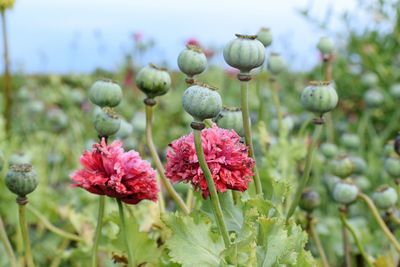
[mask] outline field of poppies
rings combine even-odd
[[[99,69],[91,74],[51,75],[27,75],[10,72],[6,30],[7,13],[14,0],[0,0],[3,30],[4,74],[1,79],[0,162],[0,267],[66,266],[87,267],[126,266],[130,267],[159,266],[209,267],[220,266],[347,266],[400,266],[400,218],[398,195],[400,188],[400,9],[398,1],[376,1],[365,12],[380,19],[364,27],[353,27],[347,13],[342,18],[348,22],[347,32],[341,33],[346,42],[338,45],[328,33],[315,44],[315,53],[320,55],[320,63],[308,72],[290,71],[290,62],[269,48],[274,39],[274,29],[263,28],[252,34],[232,34],[222,51],[207,49],[199,40],[191,39],[176,52],[177,70],[153,64],[138,66],[133,55],[122,69],[110,72]],[[209,63],[212,57],[226,61],[225,67]],[[304,11],[304,19],[320,24]],[[137,38],[138,47],[144,44]]]

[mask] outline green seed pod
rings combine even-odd
[[[263,28],[265,27],[261,28],[257,34],[257,40],[258,40],[265,46],[263,47],[267,47],[271,45],[273,38],[272,34],[269,28]]]
[[[400,132],[395,139],[393,146],[394,146],[394,150],[400,157]]]
[[[338,177],[333,175],[326,175],[323,177],[324,181],[325,184],[328,189],[328,191],[332,193],[335,185],[338,182],[342,180]]]
[[[222,108],[222,101],[220,96],[216,89],[210,86],[203,84],[195,84],[186,89],[183,95],[183,106],[186,112],[190,114],[195,120],[201,122],[207,119],[215,118],[220,112]]]
[[[133,127],[130,123],[125,120],[122,119],[120,125],[120,127],[117,133],[116,132],[116,137],[120,139],[124,139],[129,137],[132,133],[133,131]]]
[[[315,191],[309,188],[306,188],[302,194],[300,200],[299,204],[300,208],[308,212],[312,212],[315,209],[319,207],[321,202],[319,194]]]
[[[223,108],[215,119],[215,121],[220,128],[229,129],[233,129],[239,136],[243,137],[244,135],[242,113],[240,108],[223,107]]]
[[[333,190],[333,199],[337,202],[344,205],[348,205],[354,202],[357,198],[359,191],[358,187],[350,181],[341,181],[337,183],[336,183]]]
[[[372,197],[377,207],[383,210],[386,210],[396,205],[398,198],[397,192],[394,188],[387,185],[382,185],[373,193]]]
[[[248,74],[251,70],[260,66],[264,63],[265,57],[265,47],[260,41],[255,38],[258,36],[252,36],[236,34],[237,38],[229,42],[225,47],[223,53],[224,58],[228,65],[234,68],[239,69],[241,73]]]
[[[171,79],[169,74],[166,69],[157,67],[153,64],[149,64],[149,66],[142,68],[137,75],[136,80],[136,84],[138,88],[150,98],[154,98],[154,97],[163,95],[167,93],[171,86]]]
[[[118,131],[120,127],[121,121],[117,114],[113,109],[109,108],[103,108],[101,112],[96,115],[94,122],[94,126],[97,132],[100,137],[108,137],[114,134]]]
[[[386,171],[391,177],[396,178],[400,178],[400,158],[390,157],[386,159],[384,163],[384,167]]]
[[[361,78],[361,82],[364,86],[369,87],[373,87],[377,85],[379,81],[379,79],[377,75],[375,73],[371,72],[367,72],[363,74]]]
[[[193,77],[193,76],[201,73],[206,69],[207,65],[207,59],[200,47],[192,45],[187,45],[186,49],[185,49],[179,54],[178,59],[178,65],[180,70],[189,77]]]
[[[6,185],[9,190],[20,197],[24,197],[35,190],[38,184],[37,176],[35,171],[33,170],[32,165],[28,164],[18,164],[16,165],[12,165],[7,173],[5,180]]]
[[[338,153],[338,149],[336,145],[331,143],[324,143],[320,145],[320,149],[321,153],[326,157],[324,158],[330,159],[334,158],[337,154]]]
[[[398,84],[393,84],[390,89],[390,93],[395,99],[400,100],[400,83],[396,83]]]
[[[359,188],[363,191],[369,190],[369,189],[371,186],[371,184],[368,178],[364,176],[353,176],[352,178],[354,182],[357,186]]]
[[[371,89],[367,91],[364,96],[364,100],[368,108],[376,108],[381,106],[384,102],[384,97],[382,93],[379,90],[375,89]]]
[[[89,91],[89,98],[92,103],[97,105],[101,107],[115,107],[121,102],[122,98],[122,91],[120,86],[110,80],[99,80],[94,83],[91,87]]]
[[[352,161],[348,157],[344,156],[334,160],[331,163],[331,169],[333,174],[343,179],[348,177],[353,174],[355,167]]]
[[[274,75],[278,75],[279,74],[286,69],[286,64],[283,59],[280,55],[279,53],[271,53],[267,61],[267,66],[270,73]]]
[[[321,53],[325,55],[330,54],[332,53],[334,49],[334,45],[331,39],[325,36],[323,37],[321,37],[317,45],[317,47]]]
[[[354,168],[354,174],[360,175],[365,173],[367,169],[367,164],[363,158],[355,156],[352,156],[348,158],[352,161]]]
[[[8,166],[10,167],[13,165],[27,164],[31,164],[31,157],[27,154],[20,152],[21,153],[16,153],[12,154],[8,160]]]
[[[359,148],[360,144],[360,140],[358,136],[359,135],[354,134],[346,133],[344,134],[343,134],[340,140],[340,144],[346,148],[346,149],[355,150]]]
[[[55,132],[59,132],[67,128],[68,126],[68,117],[63,110],[62,110],[58,108],[53,108],[49,110],[48,110],[46,114],[47,120],[51,129]]]
[[[5,10],[13,7],[13,6],[15,2],[15,0],[0,0],[0,10]]]
[[[301,103],[303,107],[307,110],[315,113],[320,116],[324,115],[323,114],[332,110],[337,106],[338,100],[338,96],[335,89],[330,82],[311,82],[309,86],[304,89],[301,95]]]
[[[282,128],[289,132],[294,128],[294,122],[292,118],[293,117],[286,115],[288,116],[284,116],[282,120]],[[279,122],[277,118],[273,118],[270,123],[270,127],[273,132],[277,134],[279,131]]]

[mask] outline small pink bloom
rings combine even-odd
[[[147,161],[142,160],[138,153],[135,151],[124,152],[121,141],[115,141],[111,144],[107,145],[104,138],[98,143],[94,144],[92,151],[85,151],[81,157],[80,162],[83,168],[74,172],[71,176],[73,182],[73,186],[80,187],[92,193],[100,195],[106,195],[110,197],[117,198],[126,203],[131,204],[136,204],[142,200],[146,199],[156,201],[157,199],[158,187],[156,179],[156,173]]]
[[[143,39],[143,34],[140,32],[136,32],[133,34],[133,38],[135,42],[141,42]]]
[[[187,38],[186,45],[192,45],[201,47],[200,46],[200,41],[199,43],[198,39],[194,38],[189,38],[188,40]]]
[[[249,183],[252,179],[253,174],[254,160],[248,156],[247,147],[241,143],[239,135],[233,130],[228,130],[219,128],[214,124],[212,128],[202,130],[202,144],[206,160],[209,168],[212,174],[215,185],[218,192],[224,192],[228,189],[242,191],[247,190]],[[170,144],[170,148],[167,152],[166,176],[174,182],[190,182],[196,189],[200,189],[204,198],[209,196],[208,187],[203,173],[199,165],[195,149],[193,133],[176,140]]]

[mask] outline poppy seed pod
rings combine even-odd
[[[218,127],[226,129],[233,129],[239,136],[243,137],[244,135],[243,124],[242,113],[240,108],[223,107],[223,108],[215,119],[216,124],[217,123]]]
[[[178,65],[180,70],[189,77],[193,77],[193,76],[201,73],[206,69],[207,65],[207,59],[200,47],[192,45],[187,45],[186,49],[185,49],[179,54],[178,59]]]
[[[118,106],[122,99],[122,91],[120,86],[116,83],[110,80],[99,80],[94,83],[91,87],[89,91],[89,98],[92,103],[101,107],[113,107]]]
[[[360,138],[355,134],[346,133],[344,134],[343,134],[340,140],[340,144],[346,148],[346,149],[355,150],[359,148],[360,144]]]
[[[271,53],[269,57],[268,56],[267,65],[268,69],[273,75],[277,75],[279,74],[286,69],[286,64],[283,59],[280,55],[279,53]]]
[[[398,84],[393,84],[390,89],[390,93],[395,99],[400,100],[400,83],[396,83]]]
[[[194,84],[185,90],[182,100],[183,100],[183,106],[186,112],[190,114],[195,120],[201,122],[206,119],[215,118],[220,112],[222,108],[222,101],[220,96],[216,89],[210,86],[203,84]]]
[[[306,189],[305,189],[301,196],[299,204],[300,208],[308,212],[312,212],[314,209],[318,208],[321,202],[319,194],[315,191],[309,188],[308,188]]]
[[[353,161],[348,157],[344,156],[334,160],[330,163],[331,166],[331,170],[334,175],[339,177],[343,179],[348,177],[354,173],[354,171],[355,167]]]
[[[367,165],[366,161],[362,158],[357,156],[350,156],[349,158],[353,164],[354,168],[354,174],[360,175],[365,173],[367,169]]]
[[[400,157],[400,134],[399,133],[395,139],[394,144],[394,150]]]
[[[390,157],[386,159],[384,163],[384,167],[386,171],[391,177],[396,178],[400,178],[400,158]]]
[[[15,0],[0,0],[0,10],[5,10],[13,7],[13,6],[15,2]]]
[[[152,98],[163,95],[167,93],[171,86],[171,79],[169,74],[166,69],[157,67],[153,64],[148,64],[150,65],[141,69],[137,75],[136,80],[136,85],[142,92],[146,94],[148,98]]]
[[[384,210],[388,209],[396,205],[398,198],[397,192],[394,188],[387,185],[384,185],[380,187],[373,193],[372,197],[377,207]]]
[[[384,100],[384,96],[383,95],[379,90],[375,89],[371,89],[367,91],[364,96],[364,100],[366,104],[367,107],[371,108],[375,108],[379,107],[383,104]]]
[[[315,113],[320,116],[324,115],[323,114],[332,110],[337,106],[338,100],[338,96],[335,89],[332,84],[333,83],[327,82],[310,82],[310,85],[305,88],[302,92],[301,97],[301,103],[303,107],[307,110]]]
[[[108,137],[114,134],[118,131],[120,127],[121,121],[117,114],[113,109],[109,108],[103,108],[102,111],[97,114],[94,120],[94,126],[97,132],[100,137]]]
[[[372,87],[377,85],[379,81],[378,75],[372,72],[367,72],[363,74],[361,78],[361,82],[364,86],[368,87]]]
[[[257,40],[258,40],[265,46],[263,47],[267,47],[271,45],[273,38],[272,34],[269,28],[268,28],[262,27],[257,34]]]
[[[9,190],[15,194],[22,198],[35,190],[38,184],[37,176],[35,171],[33,170],[32,165],[28,164],[17,164],[11,166],[7,173],[5,180],[6,185]]]
[[[323,155],[328,159],[332,159],[333,158],[337,155],[338,151],[338,149],[336,145],[331,143],[324,143],[320,145],[320,150]]]
[[[340,181],[335,184],[333,191],[333,199],[337,202],[344,205],[348,205],[354,202],[357,198],[359,191],[358,187],[356,185],[349,181]]]
[[[332,53],[334,49],[334,45],[331,39],[325,36],[323,37],[321,37],[317,45],[318,50],[323,54],[325,55],[330,54]]]
[[[19,153],[14,153],[9,157],[8,162],[8,166],[10,167],[13,165],[27,164],[31,164],[31,160],[32,160],[30,156],[29,155],[22,152],[17,152]]]
[[[258,40],[256,35],[244,35],[236,34],[237,38],[229,42],[225,47],[223,53],[224,58],[228,65],[234,68],[239,69],[242,74],[248,74],[251,70],[260,66],[264,63],[265,57],[265,48],[263,44]]]

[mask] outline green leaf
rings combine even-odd
[[[166,241],[166,245],[170,252],[169,254],[173,261],[182,264],[183,267],[190,267],[194,266],[211,267],[220,266],[221,259],[220,255],[224,248],[223,241],[219,234],[217,236],[210,231],[211,225],[211,220],[204,215],[194,213],[195,218],[181,215],[173,214],[166,215],[163,219],[166,225],[171,229],[171,237]]]
[[[243,223],[243,217],[241,209],[237,206],[234,205],[231,192],[226,192],[222,194],[219,194],[219,199],[220,201],[225,222],[229,231],[234,231],[238,233]]]

